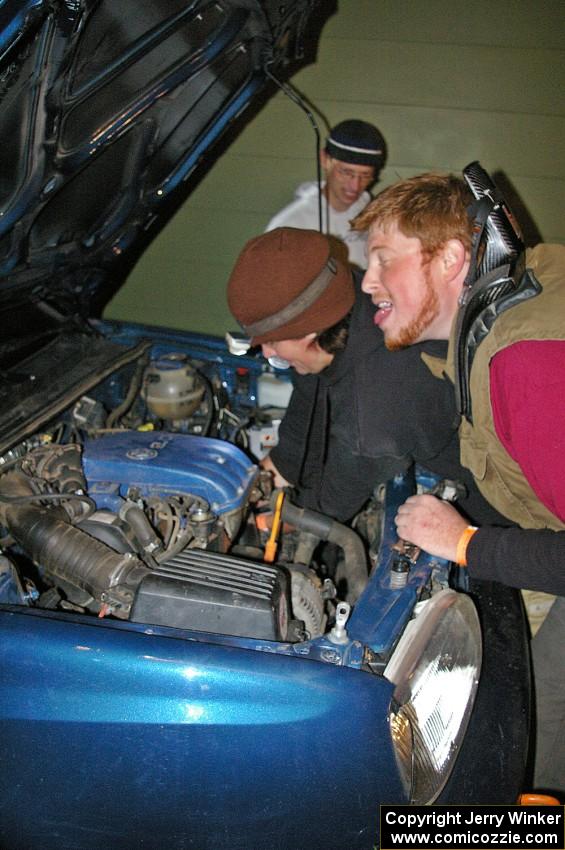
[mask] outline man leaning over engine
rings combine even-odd
[[[448,386],[432,377],[420,355],[425,349],[430,355],[445,356],[446,342],[427,343],[394,355],[386,349],[382,335],[373,328],[371,303],[360,291],[360,275],[332,256],[329,240],[318,232],[281,227],[249,241],[237,259],[228,284],[228,307],[254,345],[261,345],[265,357],[277,356],[288,361],[294,371],[292,397],[279,431],[279,443],[262,464],[273,472],[278,487],[290,483],[297,488],[296,502],[343,522],[351,519],[369,498],[375,487],[408,467],[414,459],[446,478],[463,478],[470,491],[462,507],[475,522],[501,519],[481,498],[467,473],[461,474],[452,394]]]

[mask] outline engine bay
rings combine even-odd
[[[276,432],[291,386],[286,376],[279,377],[262,362],[236,365],[216,356],[201,359],[159,343],[111,373],[44,426],[0,456],[0,516],[3,554],[0,558],[0,602],[263,641],[303,644],[340,629],[367,583],[380,520],[380,507],[376,500],[358,521],[366,537],[330,519],[292,504],[291,494],[273,490],[271,476],[259,467],[258,460],[276,440]]]

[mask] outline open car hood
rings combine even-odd
[[[2,149],[0,192],[0,313],[10,311],[10,336],[22,335],[16,315],[27,315],[22,322],[29,330],[30,312],[41,331],[63,317],[97,315],[121,283],[144,248],[187,195],[209,157],[209,149],[267,84],[267,70],[284,77],[287,63],[300,56],[303,30],[317,0],[148,0],[72,0],[5,0],[0,6],[0,144]]]

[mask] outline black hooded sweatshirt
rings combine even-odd
[[[480,495],[469,472],[460,466],[456,414],[453,389],[449,382],[436,379],[421,358],[423,350],[437,357],[446,357],[448,342],[436,341],[418,344],[392,353],[385,348],[383,334],[373,321],[374,309],[369,298],[361,290],[361,275],[354,274],[356,298],[350,319],[348,340],[345,349],[337,353],[329,366],[317,375],[294,376],[294,390],[279,432],[279,444],[271,451],[271,457],[279,472],[297,488],[297,500],[302,506],[322,512],[341,522],[349,521],[361,508],[376,487],[416,462],[445,478],[456,479],[465,485],[468,495],[458,506],[474,523],[493,522],[509,525]]]

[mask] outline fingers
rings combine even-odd
[[[427,494],[419,496],[412,496],[399,508],[395,520],[397,530],[400,537],[411,542],[430,554],[452,560],[455,558],[457,543],[462,531],[467,527],[467,522],[452,505],[442,501],[436,497]]]

